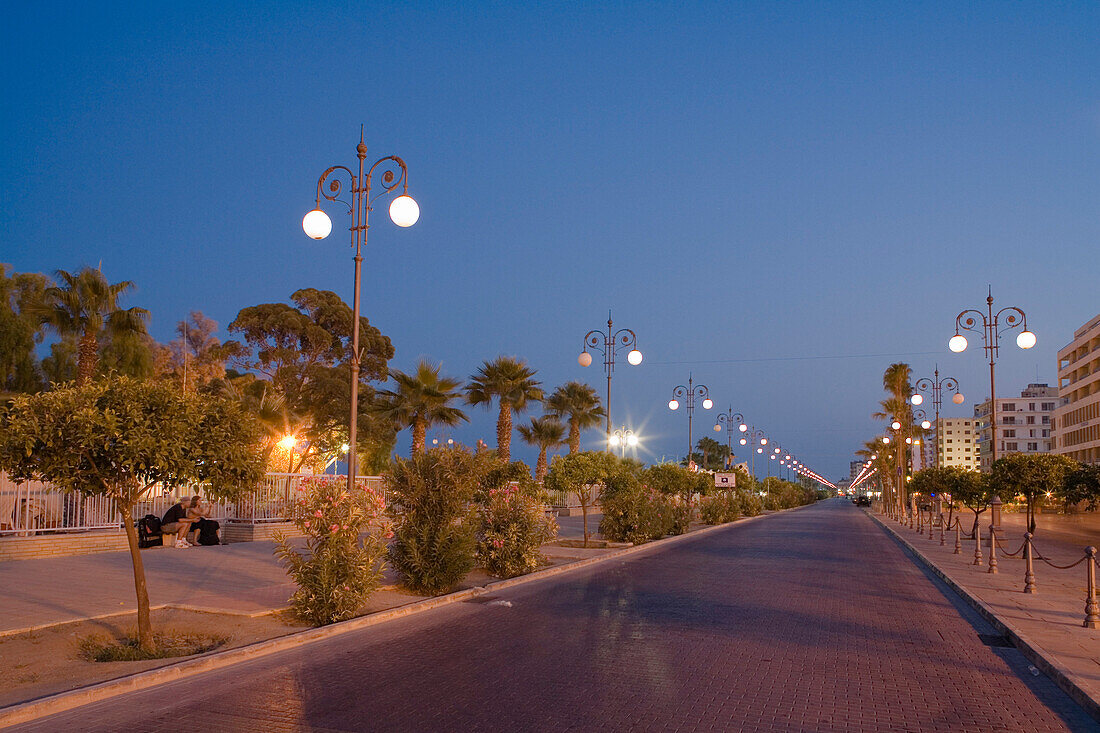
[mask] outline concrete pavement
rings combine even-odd
[[[848,503],[832,501],[758,522],[736,525],[670,546],[500,592],[156,688],[110,699],[26,725],[19,730],[177,730],[183,725],[230,731],[341,730],[588,730],[1026,731],[1097,730],[1097,724],[1043,675],[1033,676],[1018,650],[996,646],[997,633],[932,576],[922,570],[864,514]]]

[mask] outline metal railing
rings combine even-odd
[[[0,537],[102,530],[123,531],[122,522],[112,499],[100,496],[87,497],[74,492],[64,492],[47,483],[32,481],[17,483],[0,471]],[[291,498],[302,480],[311,474],[270,473],[266,475],[257,488],[234,501],[207,501],[209,517],[222,522],[248,524],[287,521]],[[182,499],[195,495],[204,496],[203,486],[190,485],[165,487],[153,486],[142,501],[136,503],[133,512],[135,519],[150,514],[160,517],[173,505]],[[382,479],[378,477],[359,477],[375,489],[382,491]]]

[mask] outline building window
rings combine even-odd
[[[1052,403],[1042,403],[1042,411],[1052,411],[1055,407],[1055,403],[1051,402]]]
[[[1037,451],[1038,449],[1038,444],[1033,442],[1030,442],[1026,445],[1028,445],[1028,450],[1031,451]]]
[[[1042,419],[1042,424],[1050,424],[1050,417],[1048,416],[1043,416]]]
[[[1006,449],[1010,451],[1014,451],[1018,450],[1018,444],[1015,442],[1011,442],[1007,443]]]
[[[1035,423],[1035,416],[1028,415],[1026,419],[1026,423],[1030,425]]]
[[[1008,437],[1016,437],[1016,431],[1013,429],[1007,429],[1003,431],[1003,436],[1007,438]]]
[[[1004,403],[1001,408],[1005,411],[1015,411],[1016,409],[1015,403]]]

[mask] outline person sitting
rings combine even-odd
[[[191,499],[191,504],[187,511],[187,516],[192,522],[189,532],[195,532],[195,537],[193,543],[188,539],[189,543],[194,546],[200,544],[199,539],[204,524],[218,524],[208,519],[210,511],[209,506],[200,496],[193,496]]]
[[[196,506],[198,497],[193,497],[187,502],[188,506],[183,505],[185,500],[182,500],[171,507],[163,516],[161,526],[162,533],[170,534],[176,533],[175,547],[182,548],[192,547],[193,545],[187,541],[186,536],[190,532],[195,519],[188,516],[190,509]]]

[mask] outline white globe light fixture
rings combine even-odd
[[[627,445],[631,447],[637,446],[639,442],[637,436],[632,434],[627,437]]]
[[[762,454],[763,452],[763,448],[757,448],[757,452],[758,454]]]
[[[1022,349],[1028,349],[1034,347],[1037,341],[1035,334],[1027,330],[1023,330],[1017,337],[1016,341],[1018,346]]]
[[[747,443],[747,439],[743,438],[742,437],[739,441],[740,444],[742,445],[746,445]]]
[[[908,444],[912,444],[912,438],[910,437],[906,437],[905,439],[905,443]]]
[[[679,406],[679,402],[674,399],[669,401],[668,406],[670,410],[677,410]]]
[[[580,366],[585,367],[590,366],[593,360],[592,356],[588,351],[583,351],[578,357],[577,361]]]
[[[630,365],[638,365],[642,362],[643,358],[642,354],[639,350],[635,349],[628,352],[627,359]]]
[[[887,435],[881,438],[883,444],[888,444],[890,443],[890,439]]]
[[[722,428],[720,424],[715,424],[714,427],[714,431],[717,432],[721,432]]]
[[[332,222],[325,212],[318,208],[307,213],[302,220],[303,229],[307,236],[313,239],[318,240],[324,239],[330,234],[332,227]]]
[[[739,425],[739,431],[743,433],[748,431],[748,425],[743,423]]]
[[[760,445],[765,446],[763,445],[767,445],[768,442],[766,438],[761,438],[760,441]]]
[[[891,428],[894,430],[898,430],[902,427],[900,422],[896,420],[894,420],[891,424]]]
[[[913,394],[910,400],[914,406],[918,406],[922,404],[924,400],[923,396],[919,394]]]
[[[409,227],[413,225],[418,221],[420,213],[419,207],[415,200],[406,194],[394,198],[389,207],[389,214],[392,221],[397,225],[401,227]]]
[[[960,353],[967,348],[967,341],[965,337],[960,334],[957,334],[949,340],[949,349],[953,352]]]
[[[703,399],[702,405],[703,409],[708,410],[713,407],[713,402],[710,398]]]
[[[621,442],[619,436],[614,434],[609,437],[608,441],[611,446],[615,447],[619,446],[620,442]]]
[[[953,403],[958,404],[962,404],[965,400],[964,395],[960,393],[956,393],[952,398]]]
[[[931,428],[931,422],[927,420],[925,420],[920,423],[922,429],[927,430]]]
[[[296,436],[292,435],[287,435],[279,441],[279,445],[285,450],[291,450],[295,446],[297,441]]]

